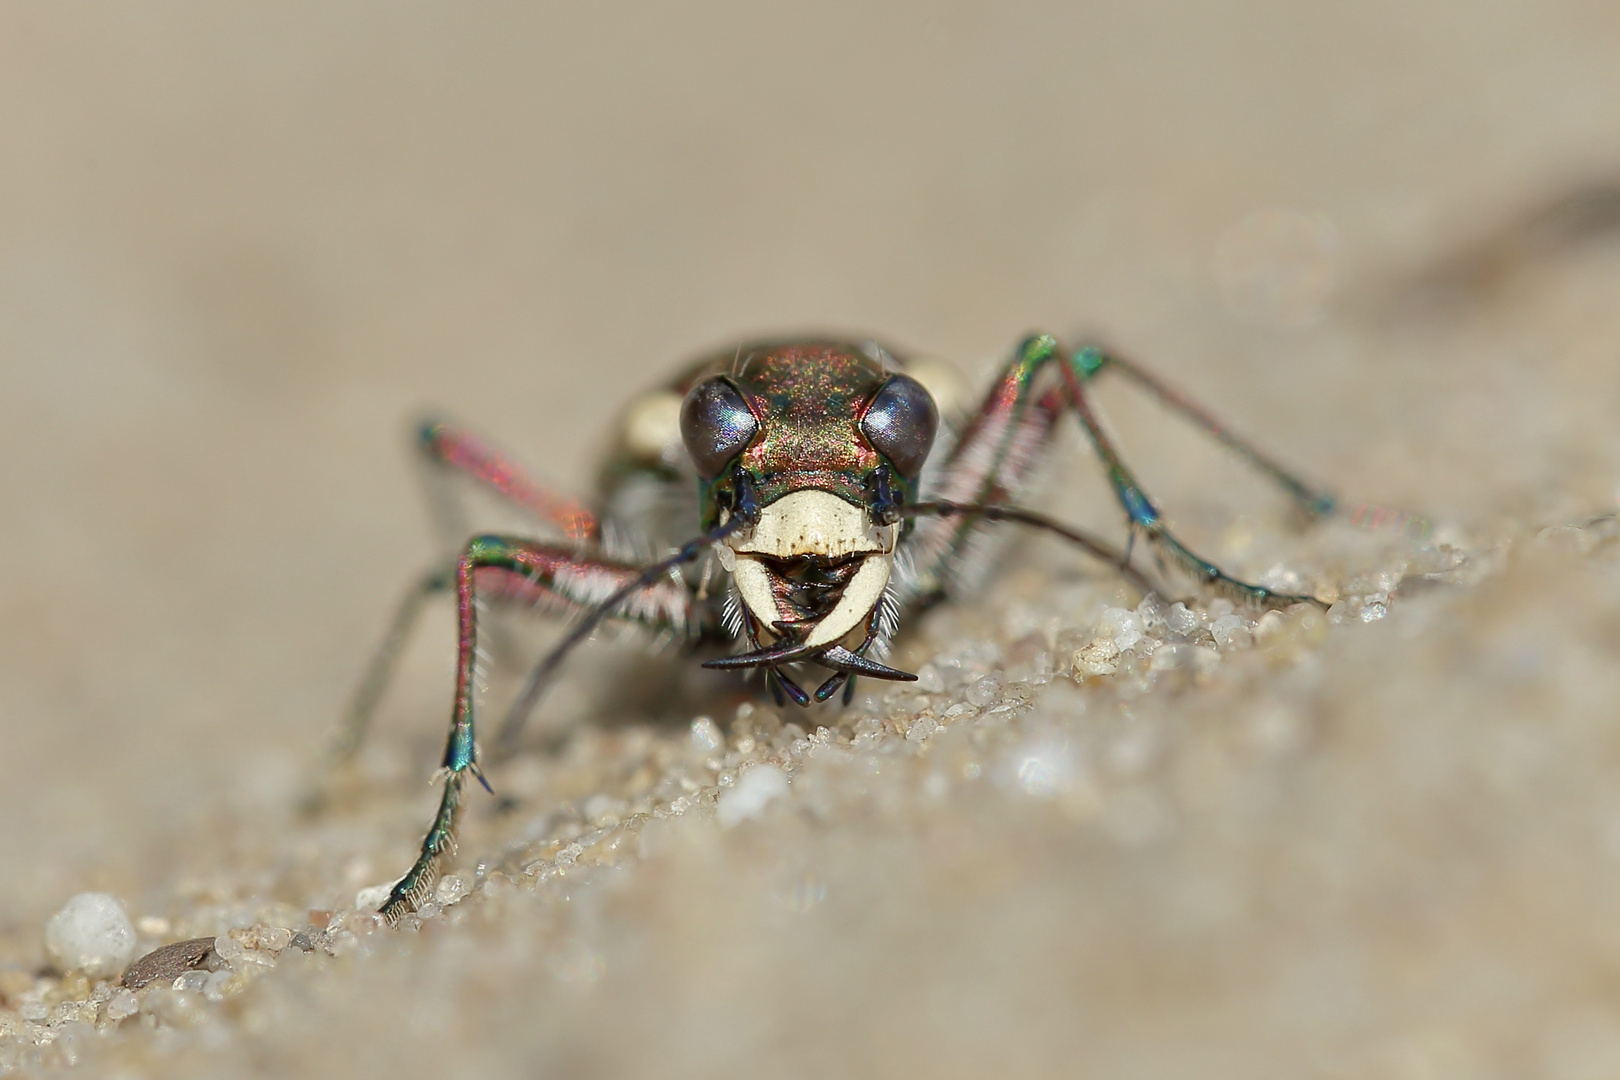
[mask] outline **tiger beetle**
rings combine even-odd
[[[1052,335],[1024,339],[966,423],[942,426],[937,398],[951,403],[953,385],[944,367],[902,356],[877,342],[797,338],[747,344],[705,357],[627,410],[596,501],[586,504],[549,491],[504,454],[466,432],[439,422],[423,426],[420,446],[431,464],[481,483],[563,534],[555,540],[477,534],[451,565],[427,573],[407,594],[347,711],[333,759],[355,753],[424,598],[452,590],[458,602],[458,658],[440,804],[413,867],[394,885],[379,913],[392,924],[430,898],[444,857],[452,851],[467,776],[485,786],[473,721],[480,601],[535,606],[573,618],[573,626],[530,670],[498,733],[498,746],[508,749],[567,654],[608,620],[642,626],[698,647],[730,642],[733,651],[704,660],[704,668],[761,671],[778,704],[851,700],[856,678],[912,682],[918,677],[883,663],[902,616],[941,600],[962,572],[969,541],[988,523],[1009,522],[1053,533],[1105,563],[1146,594],[1155,586],[1131,559],[1139,542],[1156,551],[1160,569],[1178,568],[1203,587],[1255,608],[1320,601],[1240,581],[1179,541],[1100,423],[1088,392],[1093,381],[1111,370],[1133,381],[1275,482],[1313,519],[1333,514],[1336,502],[1230,431],[1214,416],[1126,357],[1094,347],[1066,350]],[[1124,549],[1013,503],[1050,447],[1055,426],[1072,411],[1088,436],[1126,518],[1129,539]],[[669,553],[653,562],[625,555],[626,537]],[[813,667],[828,673],[812,691],[798,682]]]

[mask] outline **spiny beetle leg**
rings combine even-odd
[[[601,617],[599,600],[607,593],[620,616],[685,632],[692,616],[690,593],[680,583],[651,575],[649,569],[575,554],[557,545],[488,535],[471,539],[458,561],[454,577],[458,615],[458,654],[454,706],[443,760],[444,788],[439,810],[410,871],[393,887],[380,912],[391,924],[418,906],[435,884],[442,859],[454,850],[456,824],[465,776],[469,772],[488,788],[478,768],[474,718],[475,668],[477,652],[477,602],[480,592],[545,597]]]
[[[933,515],[938,522],[919,522],[909,546],[915,571],[912,592],[925,598],[942,594],[975,529],[988,520],[1014,521],[1056,532],[1101,558],[1110,558],[1133,583],[1147,591],[1152,585],[1129,567],[1129,553],[1140,533],[1169,561],[1205,585],[1228,593],[1247,603],[1279,607],[1316,598],[1279,593],[1235,579],[1188,549],[1168,529],[1159,512],[1098,422],[1085,386],[1108,369],[1118,370],[1137,381],[1170,407],[1188,417],[1280,485],[1311,514],[1328,513],[1334,505],[1331,497],[1309,486],[1223,426],[1212,415],[1132,363],[1090,347],[1066,356],[1055,339],[1046,334],[1025,339],[998,377],[945,464],[933,501],[902,509],[901,513]],[[1127,518],[1131,546],[1123,554],[1077,530],[1005,503],[1019,492],[1050,444],[1053,425],[1063,412],[1073,410],[1088,433]],[[1055,367],[1061,374],[1055,385],[1049,373]]]

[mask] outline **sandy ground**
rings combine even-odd
[[[1620,17],[1609,3],[1478,4],[821,5],[794,12],[745,5],[116,4],[0,7],[0,821],[0,1075],[601,1076],[1613,1077],[1620,1067],[1620,539],[1600,516],[1620,504],[1620,252],[1602,196],[1583,215],[1541,211],[1620,175]],[[404,932],[377,932],[355,894],[402,871],[425,822],[450,685],[449,610],[430,612],[368,750],[324,816],[297,815],[327,734],[401,586],[437,551],[405,453],[408,424],[428,406],[485,430],[561,486],[584,492],[617,406],[688,353],[752,332],[849,327],[956,360],[976,380],[1030,327],[1098,334],[1148,362],[1346,497],[1414,510],[1435,526],[1420,538],[1337,523],[1301,533],[1273,497],[1126,390],[1104,400],[1130,454],[1188,536],[1243,574],[1286,574],[1345,600],[1331,619],[1295,614],[1251,629],[1253,648],[1215,647],[1206,602],[1178,648],[1133,650],[1111,674],[1074,666],[1127,595],[1111,577],[1044,542],[1013,547],[985,590],[910,627],[898,661],[934,673],[926,688],[868,695],[847,711],[781,715],[625,645],[594,647],[550,700],[524,754],[491,772],[502,800],[475,797],[456,871],[468,894]],[[225,935],[217,977],[142,990],[135,1015],[114,1019],[109,987],[44,968],[43,924],[75,892],[119,895],[149,948],[188,936]],[[1103,529],[1117,522],[1076,439],[1040,504]],[[789,793],[729,830],[715,808],[753,767],[790,776]]]

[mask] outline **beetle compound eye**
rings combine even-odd
[[[728,463],[751,442],[758,429],[758,423],[740,393],[723,378],[714,377],[696,385],[688,394],[681,408],[680,425],[682,439],[700,475],[707,480],[718,476]]]
[[[938,413],[931,396],[921,383],[905,375],[895,375],[883,386],[872,400],[860,422],[861,430],[874,448],[891,462],[903,476],[913,477],[918,474],[931,449],[938,424]]]

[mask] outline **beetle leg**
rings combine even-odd
[[[364,742],[400,655],[408,641],[424,602],[434,595],[453,589],[457,575],[453,566],[427,572],[405,593],[351,698],[331,742],[326,761],[332,770],[350,760]],[[476,569],[478,596],[499,602],[553,607],[572,614],[589,605],[589,593],[577,597],[569,593],[590,588],[591,571],[607,575],[593,587],[600,588],[616,574],[631,574],[637,569],[599,558],[576,555],[565,548],[530,545],[548,551],[547,567],[573,566],[573,570],[515,571],[492,565]],[[657,618],[639,620],[660,629],[670,628]],[[323,798],[318,791],[308,799],[312,808],[319,806]],[[561,585],[555,579],[560,572],[567,580]]]
[[[1191,417],[1216,439],[1238,451],[1246,460],[1283,486],[1314,515],[1331,513],[1334,503],[1330,496],[1313,490],[1243,440],[1232,435],[1212,416],[1132,365],[1128,368],[1096,349],[1082,349],[1071,356],[1063,356],[1055,339],[1044,335],[1027,339],[1021,352],[1057,361],[1071,404],[1104,466],[1130,528],[1149,540],[1167,559],[1200,582],[1255,606],[1286,606],[1300,602],[1321,603],[1313,596],[1283,593],[1236,579],[1186,547],[1169,529],[1159,511],[1125,463],[1092,409],[1085,383],[1112,363],[1154,390],[1164,401]]]
[[[1309,484],[1274,458],[1234,432],[1221,420],[1202,406],[1128,358],[1088,345],[1078,350],[1066,365],[1081,383],[1087,383],[1109,371],[1116,371],[1146,390],[1163,405],[1185,417],[1211,437],[1230,449],[1254,469],[1275,483],[1298,503],[1302,510],[1312,518],[1330,516],[1338,505],[1332,494]]]
[[[429,420],[419,426],[417,443],[426,499],[435,525],[451,562],[454,553],[474,531],[468,522],[457,481],[472,480],[500,498],[562,532],[567,538],[598,549],[601,540],[599,519],[580,502],[541,483],[508,454],[479,437],[448,423]],[[501,622],[493,620],[485,632],[486,649],[503,662],[515,658],[511,632]]]
[[[666,629],[689,633],[695,614],[686,585],[668,577],[672,563],[643,567],[575,555],[564,547],[496,536],[479,536],[470,541],[457,563],[454,578],[458,607],[458,655],[454,704],[442,768],[444,787],[440,805],[413,867],[393,888],[380,913],[391,923],[426,899],[436,882],[441,859],[454,849],[454,836],[464,781],[469,773],[489,788],[479,770],[474,721],[474,701],[478,624],[478,602],[481,596],[548,601],[588,614],[591,628],[608,615]]]
[[[1288,494],[1309,518],[1316,519],[1337,515],[1359,528],[1400,533],[1418,541],[1426,540],[1432,528],[1430,521],[1411,513],[1369,503],[1344,503],[1324,489],[1311,485],[1270,455],[1230,430],[1218,417],[1130,359],[1094,346],[1080,349],[1069,362],[1084,383],[1108,371],[1117,371],[1143,388],[1167,408],[1180,413]]]
[[[570,539],[588,543],[600,538],[598,519],[578,501],[553,492],[535,480],[508,455],[475,436],[441,421],[424,421],[419,428],[418,445],[428,465],[475,480],[513,504],[560,528]],[[424,602],[434,594],[451,590],[455,582],[454,564],[426,573],[402,598],[384,636],[354,692],[333,737],[327,759],[333,767],[349,760],[364,741],[377,707]],[[442,532],[455,544],[468,534],[458,505],[430,478],[429,500]],[[503,590],[494,587],[484,594],[502,596]],[[309,800],[317,806],[322,798],[318,793]]]
[[[429,463],[475,480],[513,504],[560,528],[569,539],[594,542],[600,535],[600,524],[596,516],[577,500],[554,492],[532,478],[525,469],[507,454],[470,433],[443,422],[427,421],[420,426],[419,445]],[[469,533],[446,499],[433,499],[436,511],[453,543],[457,543]]]
[[[969,420],[928,494],[934,501],[960,505],[1004,504],[1024,487],[1034,466],[1047,450],[1055,421],[1062,408],[1061,399],[1037,398],[1032,389],[1040,365],[1031,363],[1020,353],[1002,370],[976,413]],[[900,584],[906,600],[932,601],[945,593],[968,551],[970,539],[982,523],[966,516],[945,515],[916,522],[905,542],[904,577]]]
[[[1203,583],[1255,604],[1282,606],[1315,598],[1275,592],[1234,578],[1191,551],[1173,535],[1095,417],[1086,388],[1091,379],[1111,367],[1131,377],[1273,479],[1315,515],[1332,512],[1332,497],[1312,488],[1245,441],[1232,434],[1209,413],[1135,365],[1092,348],[1065,356],[1054,338],[1039,334],[1023,342],[992,388],[948,460],[933,500],[910,510],[934,515],[934,520],[920,522],[908,545],[912,557],[914,594],[938,593],[981,519],[1015,521],[1056,532],[1102,558],[1112,558],[1126,570],[1138,535],[1152,543],[1167,559]],[[1095,539],[1026,510],[1001,504],[1016,494],[1049,444],[1056,418],[1072,409],[1087,432],[1127,517],[1130,544],[1122,555]],[[1055,385],[1045,373],[1054,368],[1062,375]],[[1126,575],[1140,586],[1147,583],[1138,576]]]
[[[758,515],[739,511],[722,524],[687,542],[663,560],[635,569],[624,582],[603,599],[582,609],[580,621],[532,667],[521,690],[510,706],[498,736],[499,745],[510,747],[567,653],[588,637],[605,618],[616,615],[637,619],[635,612],[621,613],[621,607],[649,594],[654,586],[667,579],[679,582],[679,578],[672,578],[676,568],[695,561],[732,534],[755,523]],[[681,582],[679,589],[689,613],[685,628],[688,633],[700,632],[706,628],[698,623],[699,610],[691,594]],[[626,565],[598,559],[592,561],[592,566]]]

